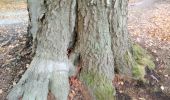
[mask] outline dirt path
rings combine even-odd
[[[9,12],[4,11],[0,11],[0,20],[1,18],[0,23],[1,26],[4,25],[16,24],[21,23],[21,24],[25,22],[26,23],[28,19],[27,15],[26,17],[27,13],[26,10],[18,10],[14,11],[7,11]]]

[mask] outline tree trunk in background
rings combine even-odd
[[[28,6],[30,19],[29,28],[29,32],[32,34],[33,38],[35,54],[33,61],[31,63],[30,67],[23,76],[19,82],[12,90],[8,96],[8,100],[17,100],[22,96],[22,100],[46,100],[49,90],[53,93],[58,100],[67,100],[67,96],[69,91],[69,84],[68,82],[69,72],[74,72],[72,61],[77,63],[80,60],[79,64],[82,68],[80,75],[80,78],[89,91],[92,100],[113,100],[115,92],[112,82],[114,75],[114,67],[116,67],[117,71],[121,73],[130,75],[131,73],[129,63],[125,57],[129,51],[130,46],[127,28],[127,0],[28,0]],[[71,49],[71,53],[68,59],[67,53],[67,49]],[[78,54],[79,60],[74,57],[74,54]]]

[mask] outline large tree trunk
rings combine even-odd
[[[31,23],[30,21],[31,29],[31,31],[34,41],[37,44],[36,51],[34,58],[30,65],[30,67],[26,72],[19,82],[12,90],[8,96],[8,100],[17,100],[22,96],[22,100],[46,100],[49,90],[54,94],[57,99],[58,100],[67,100],[67,98],[69,90],[69,84],[68,79],[69,69],[71,66],[71,62],[70,64],[68,58],[67,53],[67,49],[70,41],[71,35],[74,29],[75,21],[75,16],[74,12],[75,4],[75,0],[28,0],[28,4],[30,8],[29,10]]]
[[[86,85],[87,85],[90,90],[93,97],[93,100],[112,100],[114,97],[114,92],[115,92],[113,87],[112,82],[114,75],[114,63],[113,54],[111,46],[111,36],[109,28],[109,14],[111,10],[112,5],[111,2],[107,2],[103,0],[78,0],[78,17],[77,32],[78,34],[76,48],[79,53],[80,51],[81,58],[81,62],[82,70],[80,76],[80,77],[85,84]]]
[[[129,41],[127,27],[127,5],[128,1],[124,0],[78,0],[78,13],[77,18],[78,16],[77,25],[77,41],[75,49],[75,52],[79,52],[81,56],[81,62],[82,70],[80,76],[80,77],[84,83],[92,93],[93,99],[100,100],[110,100],[114,99],[114,94],[115,92],[112,83],[112,81],[114,77],[114,65],[116,65],[117,69],[120,73],[122,73],[130,75],[131,74],[130,69],[130,67],[124,56],[125,56],[129,49]]]
[[[8,100],[17,100],[22,96],[23,100],[46,100],[49,90],[53,93],[58,100],[67,100],[69,88],[68,80],[70,69],[74,71],[74,69],[71,61],[76,62],[79,60],[74,60],[72,56],[74,53],[79,55],[76,57],[80,57],[80,63],[82,68],[80,78],[84,83],[87,87],[90,92],[92,100],[113,100],[115,92],[112,82],[114,75],[114,67],[116,66],[117,70],[121,73],[127,74],[131,75],[129,64],[125,58],[124,58],[129,51],[130,44],[129,44],[127,28],[127,0],[28,0],[30,21],[30,32],[33,37],[33,41],[35,45],[35,56],[29,68],[16,86],[12,90],[8,96]],[[67,49],[72,49],[69,58],[72,60],[68,60]]]

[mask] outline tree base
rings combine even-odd
[[[69,68],[67,63],[56,62],[54,61],[41,59],[38,57],[34,57],[29,69],[27,70],[19,82],[12,90],[7,97],[8,100],[20,100],[18,99],[22,98],[22,100],[47,100],[47,98],[49,91],[50,90],[57,100],[67,100],[67,98],[69,91],[69,85],[68,76]]]
[[[97,73],[92,72],[88,71],[90,72],[82,73],[80,77],[83,82],[84,82],[85,86],[87,86],[88,90],[89,92],[90,90],[90,93],[93,99],[91,100],[115,100],[115,98],[116,92],[112,82],[112,80],[108,79],[104,74],[100,74],[96,72]]]

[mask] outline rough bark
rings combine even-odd
[[[67,54],[67,49],[71,40],[71,36],[73,32],[75,24],[75,10],[75,0],[28,0],[28,4],[30,8],[30,19],[31,31],[30,31],[33,37],[34,43],[35,41],[37,45],[34,59],[31,63],[29,68],[23,76],[19,82],[12,90],[9,94],[7,98],[10,100],[18,100],[21,96],[22,100],[45,100],[47,99],[47,95],[49,91],[50,90],[58,100],[67,100],[67,98],[69,90],[69,84],[68,80],[70,69],[72,65],[69,60]]]
[[[71,62],[77,63],[80,58],[80,64],[82,68],[80,75],[80,77],[89,91],[92,100],[113,100],[115,92],[112,82],[114,75],[114,67],[116,66],[117,70],[121,73],[130,73],[129,64],[125,57],[129,52],[129,48],[130,46],[128,38],[127,25],[127,0],[28,0],[30,21],[30,32],[33,37],[33,41],[36,47],[35,57],[31,63],[30,67],[23,76],[19,82],[12,90],[8,96],[8,100],[17,100],[22,96],[23,100],[46,100],[49,90],[53,93],[58,100],[67,100],[67,97],[69,89],[68,78],[71,71],[74,73],[73,66]],[[70,57],[71,60],[68,59],[67,53],[67,49],[72,49]],[[76,58],[71,56],[76,54]]]
[[[115,92],[113,87],[112,82],[114,75],[114,59],[112,50],[111,46],[111,35],[109,27],[110,24],[109,19],[109,14],[111,10],[112,12],[112,7],[113,5],[111,1],[107,0],[78,0],[77,31],[77,40],[75,50],[75,52],[79,52],[81,57],[81,64],[82,70],[80,76],[81,79],[91,92],[91,97],[92,95],[93,100],[103,100],[105,99],[110,100],[114,99],[114,92]]]
[[[131,45],[129,39],[129,35],[127,29],[127,11],[128,1],[126,0],[78,0],[77,31],[77,41],[76,45],[75,52],[79,52],[81,56],[81,62],[82,70],[80,76],[80,77],[85,84],[92,93],[93,99],[102,100],[106,99],[110,100],[111,99],[115,99],[113,95],[115,91],[112,85],[112,80],[114,76],[114,68],[115,66],[118,73],[122,73],[126,75],[131,75],[131,69],[133,62],[133,58],[131,59],[127,59],[125,58],[130,58],[132,56],[130,48],[131,50]]]
[[[128,0],[114,0],[113,5],[114,3],[113,9],[110,14],[110,28],[112,43],[112,49],[114,56],[115,65],[115,69],[118,73],[127,75],[131,75],[131,69],[132,65],[130,59],[129,62],[126,58],[127,55],[128,57],[128,52],[131,53],[131,45],[128,31],[127,26],[128,25],[127,22],[128,6]]]

